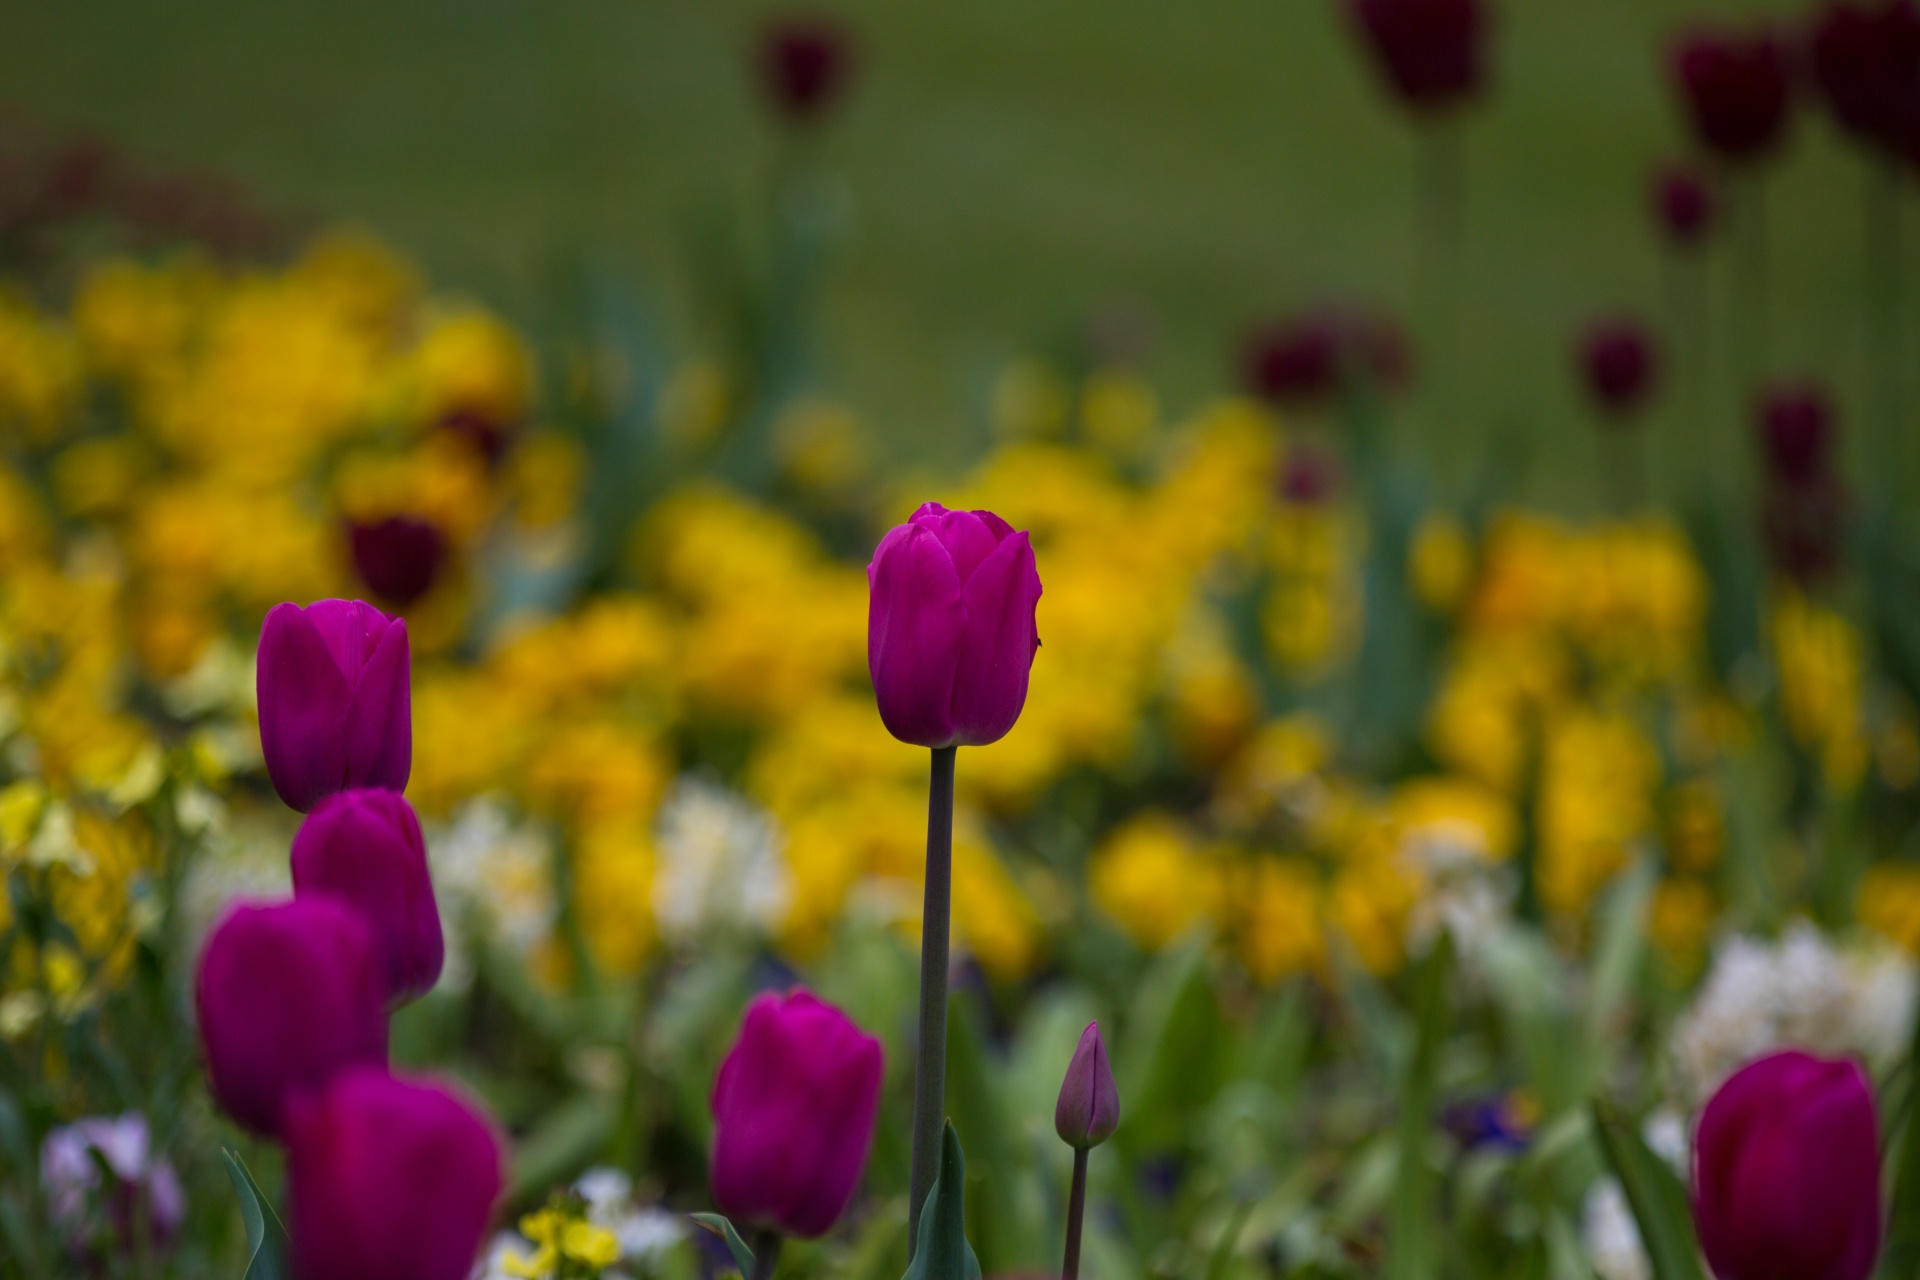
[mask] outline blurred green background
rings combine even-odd
[[[984,0],[956,7],[853,1],[821,6],[859,33],[858,80],[824,147],[850,198],[848,230],[829,283],[823,377],[898,455],[934,467],[956,466],[984,442],[992,378],[1015,353],[1059,349],[1101,307],[1141,307],[1158,333],[1149,367],[1174,414],[1223,386],[1247,322],[1329,293],[1379,299],[1405,310],[1413,293],[1415,195],[1412,133],[1350,38],[1334,0]],[[49,126],[92,125],[143,154],[228,171],[270,202],[363,223],[418,257],[439,284],[471,290],[533,326],[550,317],[561,266],[584,260],[626,276],[655,300],[681,352],[705,341],[688,248],[698,228],[765,197],[780,135],[755,93],[749,51],[770,6],[730,0],[294,0],[286,2],[0,1],[0,102]],[[1626,308],[1661,317],[1662,261],[1645,205],[1649,167],[1686,149],[1663,77],[1663,42],[1688,19],[1753,13],[1752,3],[1709,9],[1676,0],[1510,0],[1497,6],[1493,91],[1468,121],[1459,409],[1426,434],[1443,493],[1499,440],[1533,442],[1524,496],[1577,509],[1595,504],[1596,442],[1569,371],[1572,333],[1595,310]],[[1863,161],[1805,104],[1784,159],[1770,169],[1774,367],[1827,377],[1858,406]],[[1702,423],[1682,421],[1671,399],[1652,428],[1668,494],[1701,454]],[[1713,265],[1723,293],[1729,265],[1723,248]]]

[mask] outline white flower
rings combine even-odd
[[[1649,1114],[1642,1128],[1642,1138],[1649,1150],[1668,1164],[1685,1179],[1691,1166],[1691,1140],[1684,1121],[1680,1114],[1670,1107],[1664,1106]]]
[[[1478,950],[1508,925],[1515,893],[1510,870],[1490,860],[1483,830],[1471,823],[1436,821],[1423,824],[1405,834],[1398,847],[1399,858],[1427,887],[1408,914],[1407,935],[1410,953],[1424,952],[1443,928],[1470,963],[1478,963]]]
[[[696,777],[679,778],[663,805],[656,826],[657,865],[652,902],[662,933],[675,943],[689,943],[715,927],[765,932],[783,921],[791,893],[790,874],[783,855],[781,835],[770,817],[743,797]]]
[[[1617,1181],[1609,1177],[1598,1180],[1587,1193],[1582,1216],[1582,1237],[1588,1256],[1601,1280],[1651,1280],[1651,1265],[1622,1188]]]
[[[1731,937],[1718,947],[1708,977],[1673,1033],[1673,1053],[1683,1099],[1697,1106],[1740,1065],[1774,1048],[1792,1045],[1825,1054],[1860,1053],[1875,1062],[1893,1056],[1906,1043],[1914,1012],[1916,975],[1911,962],[1888,946],[1843,953],[1830,945],[1812,925],[1799,921],[1775,944],[1749,937]]]
[[[544,831],[531,824],[515,824],[497,799],[482,796],[465,802],[448,825],[428,828],[425,833],[432,872],[439,893],[449,946],[446,982],[457,987],[465,982],[471,970],[462,945],[466,929],[476,926],[522,955],[548,936],[557,913],[557,900],[552,880],[552,852]]]

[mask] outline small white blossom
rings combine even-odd
[[[1609,1177],[1598,1180],[1589,1191],[1584,1204],[1582,1218],[1583,1243],[1595,1270],[1602,1280],[1651,1280],[1651,1264],[1622,1188],[1616,1180]]]
[[[714,929],[772,930],[784,919],[791,893],[791,877],[783,854],[781,834],[769,815],[739,795],[695,777],[679,778],[663,805],[656,826],[658,861],[652,901],[662,933],[675,943],[688,944]]]
[[[557,913],[557,899],[552,878],[552,849],[546,834],[534,824],[515,824],[498,800],[482,796],[464,803],[448,825],[430,827],[424,832],[449,944],[445,981],[452,987],[461,987],[471,974],[469,930],[476,927],[522,956],[549,935]]]

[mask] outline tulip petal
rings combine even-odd
[[[1042,590],[1028,534],[1021,532],[1004,539],[967,582],[963,595],[967,617],[965,641],[961,649],[952,700],[952,722],[955,739],[964,745],[984,745],[999,740],[1014,726],[1025,703],[1032,660],[1039,645],[1035,612]]]
[[[992,525],[981,517],[989,513],[950,510],[928,503],[913,519],[914,526],[933,532],[949,555],[962,588],[1009,531],[1004,521],[992,516]]]
[[[303,813],[321,798],[340,788],[347,771],[345,718],[351,688],[326,639],[307,612],[284,602],[270,610],[263,622],[256,677],[263,754],[270,779],[285,803]]]
[[[358,674],[346,725],[346,771],[341,785],[403,791],[411,772],[410,647],[404,620],[391,620]]]
[[[883,539],[869,567],[870,597],[868,644],[869,666],[881,717],[890,733],[903,741],[929,747],[951,746],[954,737],[951,710],[955,673],[966,625],[960,585],[951,558],[933,533],[912,524],[896,527]]]
[[[367,922],[381,960],[389,1004],[395,1007],[429,990],[437,980],[444,963],[444,939],[421,829],[413,809],[399,793],[380,789],[344,791],[319,802],[294,837],[290,858],[296,900],[322,894],[352,906]]]

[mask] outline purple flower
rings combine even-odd
[[[809,123],[823,116],[842,93],[852,62],[850,39],[842,26],[828,19],[792,17],[774,21],[763,33],[758,63],[765,92],[780,113],[795,123]]]
[[[1765,1056],[1738,1070],[1709,1100],[1700,1118],[1695,1141],[1693,1216],[1703,1251],[1719,1280],[1862,1280],[1871,1272],[1882,1237],[1879,1149],[1874,1102],[1867,1079],[1857,1064],[1790,1051]]]
[[[1813,79],[1839,125],[1860,140],[1896,156],[1909,150],[1920,138],[1920,10],[1909,0],[1895,0],[1875,8],[1848,3],[1830,3],[1815,22],[1810,42]]]
[[[1750,32],[1699,29],[1682,37],[1673,50],[1672,67],[1695,131],[1703,145],[1730,161],[1756,160],[1775,148],[1784,136],[1792,100],[1793,76],[1785,43],[1764,28]]]
[[[438,527],[429,522],[406,516],[394,516],[368,523],[349,523],[348,532],[351,555],[358,576],[377,597],[402,609],[414,603],[431,589],[444,562],[447,549],[446,539]]]
[[[1013,727],[1025,703],[1032,659],[1039,646],[1035,615],[1042,589],[1028,535],[988,511],[953,511],[929,502],[883,537],[869,566],[870,602],[868,641],[869,668],[883,722],[896,739],[923,746],[984,745],[999,740]]]
[[[297,897],[330,896],[349,904],[366,919],[381,961],[389,1003],[396,1007],[430,990],[439,977],[444,958],[444,940],[421,829],[412,807],[399,792],[356,788],[323,799],[305,820],[293,841],[291,852],[292,879]]]
[[[1611,418],[1624,421],[1642,407],[1658,382],[1657,350],[1651,335],[1642,324],[1629,318],[1611,318],[1594,322],[1583,334],[1576,353],[1587,390],[1598,407]]]
[[[1406,383],[1409,364],[1405,340],[1390,320],[1344,305],[1321,305],[1255,328],[1245,341],[1241,358],[1243,380],[1252,392],[1277,405],[1293,407],[1320,403],[1362,381],[1394,389]]]
[[[243,904],[233,908],[209,936],[200,955],[195,987],[195,1005],[212,1091],[222,1107],[242,1125],[266,1136],[279,1134],[288,1093],[297,1088],[314,1088],[345,1067],[366,1064],[384,1067],[387,1059],[386,987],[369,929],[360,914],[343,903],[322,897],[272,904]]]
[[[467,1280],[502,1188],[502,1150],[490,1124],[473,1106],[441,1086],[362,1068],[338,1075],[320,1092],[298,1094],[288,1105],[286,1135],[291,1247],[295,1273],[303,1280]]]
[[[363,602],[329,599],[303,609],[287,602],[273,607],[263,623],[257,663],[257,695],[262,746],[268,773],[283,802],[306,813],[323,797],[351,787],[405,788],[411,765],[410,657],[405,624]]]
[[[1119,1100],[1105,1047],[1096,1021],[1085,1028],[1067,1069],[1056,1105],[1055,1124],[1057,1135],[1075,1149],[1099,1146],[1110,1137],[1119,1123]]]
[[[1651,183],[1650,202],[1655,218],[1672,244],[1684,248],[1691,247],[1701,242],[1714,226],[1718,210],[1712,189],[1705,178],[1688,167],[1674,165],[1656,172]]]
[[[1833,441],[1836,433],[1831,402],[1822,388],[1810,382],[1782,383],[1768,390],[1761,403],[1759,415],[1760,441],[1770,477],[1790,483],[1800,483],[1828,473]]]
[[[715,1124],[709,1179],[715,1204],[734,1221],[802,1237],[823,1236],[844,1212],[858,1184],[871,1145],[883,1073],[882,1047],[837,1009],[798,989],[785,996],[765,993],[749,1004],[740,1033],[717,1073],[711,1100]]]
[[[1390,87],[1413,109],[1424,112],[1444,110],[1472,98],[1485,80],[1484,49],[1487,23],[1485,10],[1478,0],[1350,0],[1351,18],[1364,36]]]
[[[143,1209],[150,1243],[164,1243],[174,1235],[185,1217],[186,1196],[171,1162],[153,1154],[147,1118],[134,1111],[116,1117],[91,1117],[48,1131],[41,1148],[41,1182],[51,1223],[77,1245],[82,1245],[94,1230],[89,1207],[104,1202],[118,1250],[132,1253],[138,1246],[133,1234]],[[100,1201],[102,1163],[113,1179]]]

